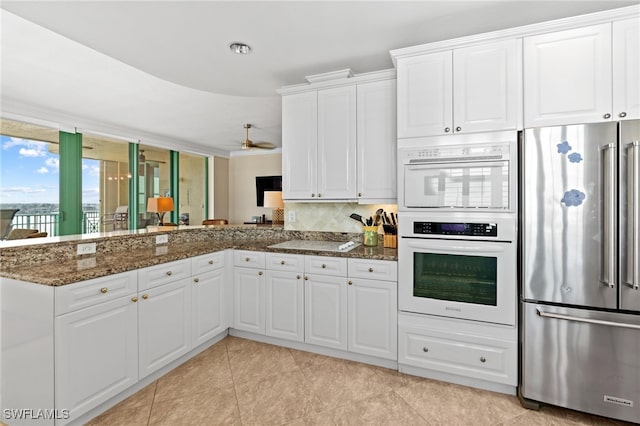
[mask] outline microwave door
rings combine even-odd
[[[485,208],[505,210],[509,208],[509,199],[508,162],[503,160],[498,162],[446,163],[411,165],[405,166],[404,186],[405,207],[410,208]]]

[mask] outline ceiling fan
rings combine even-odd
[[[254,148],[265,149],[274,149],[275,145],[269,142],[259,142],[255,143],[249,139],[249,129],[253,126],[247,123],[242,126],[246,129],[246,137],[241,146],[242,150],[246,150]]]

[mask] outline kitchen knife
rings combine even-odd
[[[396,225],[396,220],[393,212],[390,213],[391,217],[391,221],[393,222],[391,222],[395,227]]]
[[[383,217],[386,224],[391,224],[389,217],[386,212],[383,212]]]

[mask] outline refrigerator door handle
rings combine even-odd
[[[616,190],[616,144],[612,143],[601,146],[602,160],[603,203],[602,232],[602,253],[601,276],[600,281],[611,288],[615,288],[616,258],[617,237],[616,226],[617,209]]]
[[[537,312],[538,316],[548,318],[556,319],[586,323],[599,325],[616,327],[633,329],[640,330],[640,325],[634,324],[623,323],[611,321],[588,318],[577,317],[575,316],[557,313],[546,312],[537,307]]]
[[[638,194],[640,187],[638,183],[640,174],[640,141],[634,141],[626,145],[627,153],[627,186],[628,190],[627,219],[627,254],[626,277],[625,284],[636,290],[640,290],[640,269],[639,265],[640,251],[640,238],[638,234],[640,227],[640,198]]]

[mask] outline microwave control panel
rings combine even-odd
[[[498,237],[497,224],[493,223],[461,223],[439,222],[417,222],[413,222],[414,234],[435,235],[450,235],[471,236]]]

